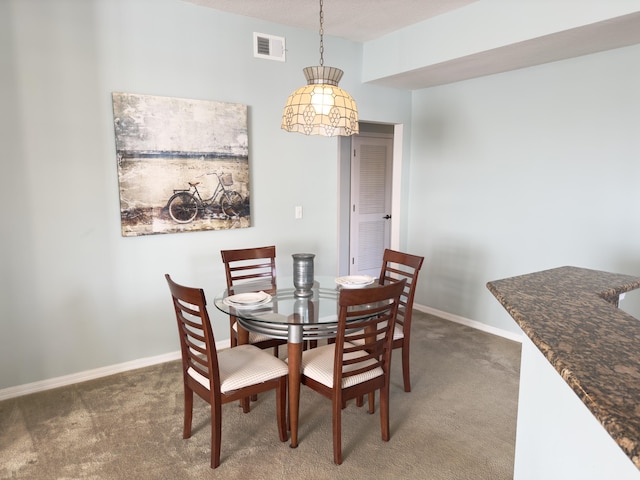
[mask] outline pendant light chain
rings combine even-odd
[[[320,37],[320,66],[323,66],[323,55],[324,51],[323,38],[323,22],[324,18],[323,11],[323,0],[320,0],[320,31],[319,29]]]

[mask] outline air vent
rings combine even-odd
[[[280,61],[285,61],[285,41],[284,37],[280,37],[254,32],[254,57]]]

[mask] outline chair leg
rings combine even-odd
[[[185,439],[190,438],[191,434],[192,421],[193,403],[193,391],[186,385],[184,385],[184,414],[183,437]]]
[[[219,402],[216,402],[216,407],[212,405],[211,410],[211,468],[214,469],[220,465],[221,445],[221,406]]]
[[[241,399],[239,402],[239,406],[243,409],[243,413],[248,413],[250,410],[250,400],[248,399]],[[231,334],[230,338],[231,348],[236,347],[238,344],[238,338],[237,333],[232,327],[231,330]]]
[[[409,347],[409,343],[405,341],[402,347],[402,366],[403,372],[404,392],[411,392],[410,374]]]
[[[334,396],[332,404],[333,408],[333,443],[334,463],[338,465],[342,464],[341,434],[341,416],[342,406],[343,402],[341,398],[336,398],[334,392]]]
[[[276,390],[276,406],[278,430],[280,439],[283,443],[288,439],[287,420],[286,398],[287,382],[287,377],[285,376],[279,380]]]
[[[382,441],[389,441],[390,437],[389,416],[389,386],[388,384],[380,389],[380,413],[381,431]]]
[[[370,392],[368,395],[369,406],[368,411],[369,414],[373,414],[375,411],[375,390],[374,392]]]
[[[249,413],[250,411],[250,397],[245,397],[240,400],[240,406],[242,407],[243,413]]]
[[[363,396],[360,396],[356,398],[356,406],[358,407],[362,407],[364,404],[364,400]]]

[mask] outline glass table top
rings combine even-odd
[[[338,316],[338,299],[340,287],[336,283],[334,277],[319,277],[315,278],[311,296],[305,297],[296,297],[292,278],[278,279],[278,289],[274,292],[270,290],[271,286],[267,283],[253,282],[237,287],[231,292],[225,291],[214,299],[215,306],[222,312],[250,322],[255,326],[256,323],[289,325],[304,325],[337,324]],[[236,294],[241,294],[251,292],[264,292],[270,294],[271,298],[266,301],[262,300],[252,305],[243,306],[230,304],[225,301],[229,293]]]

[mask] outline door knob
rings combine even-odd
[[[381,218],[386,219],[390,219],[391,217],[392,216],[388,214],[383,217]]]

